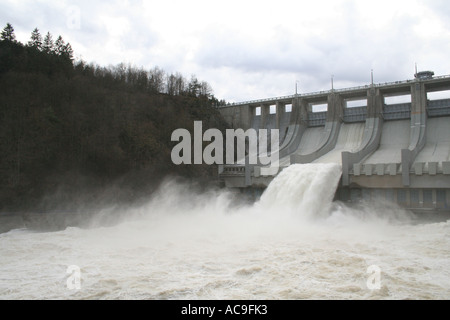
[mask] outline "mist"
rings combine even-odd
[[[127,206],[109,206],[96,211],[82,227],[68,227],[62,230],[49,232],[18,229],[0,235],[2,261],[0,263],[0,298],[20,299],[181,299],[437,299],[450,297],[450,278],[448,268],[450,223],[446,220],[419,222],[413,214],[392,204],[360,203],[351,205],[331,201],[340,176],[340,166],[317,164],[304,166],[294,165],[281,172],[259,200],[253,202],[241,194],[228,189],[210,187],[187,180],[167,179],[146,201]],[[76,266],[80,269],[81,281],[80,290],[71,290],[66,287],[68,266]],[[368,288],[368,270],[374,266],[382,271],[379,289]],[[27,263],[22,262],[26,255]]]

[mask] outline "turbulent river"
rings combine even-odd
[[[0,299],[252,299],[450,299],[450,220],[426,221],[393,206],[373,203],[351,207],[332,201],[340,175],[340,167],[335,165],[291,165],[275,179],[257,203],[242,204],[234,193],[220,190],[199,193],[192,185],[168,181],[145,205],[121,211],[121,222],[105,226],[93,219],[87,228],[68,228],[62,231],[48,232],[19,229],[0,234]],[[97,213],[99,218],[119,209],[110,208]]]

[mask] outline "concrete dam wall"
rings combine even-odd
[[[342,165],[342,175],[336,195],[338,199],[352,202],[364,199],[385,199],[415,210],[437,210],[450,211],[450,101],[449,97],[431,99],[432,93],[450,90],[450,76],[419,78],[382,84],[375,84],[359,87],[245,102],[221,107],[220,111],[233,129],[280,129],[280,166],[281,170],[293,164],[320,163],[336,163]],[[220,167],[220,177],[226,187],[245,189],[265,189],[276,175],[258,165],[226,166]],[[404,101],[396,102],[394,97],[403,97]]]

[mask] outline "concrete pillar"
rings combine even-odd
[[[383,98],[381,94],[379,89],[374,88],[370,88],[367,92],[367,118],[373,118],[380,117],[382,113],[383,109]]]
[[[241,124],[240,128],[244,129],[245,130],[250,129],[252,125],[253,115],[253,111],[249,104],[241,107]]]
[[[290,118],[289,125],[294,125],[298,123],[300,123],[300,112],[299,102],[300,98],[298,97],[292,99],[292,109]]]
[[[342,118],[343,120],[344,112],[344,102],[342,98],[338,93],[332,92],[328,94],[327,101],[328,105],[327,122],[337,121],[341,121]]]
[[[301,98],[299,98],[298,105],[298,114],[300,118],[299,121],[300,119],[299,123],[303,124],[306,126],[307,126],[308,114],[308,107],[309,107],[308,103],[305,99]]]
[[[426,140],[425,138],[426,114],[427,96],[425,88],[424,83],[417,80],[411,88],[411,122],[410,145],[409,150],[419,148],[421,150],[425,144]]]
[[[285,113],[285,103],[283,103],[279,101],[277,101],[276,106],[276,128],[279,129],[280,129],[281,124],[281,120],[282,120]]]
[[[245,159],[245,174],[244,178],[245,182],[244,183],[246,187],[252,185],[252,174],[254,170],[255,166],[249,164],[249,158],[248,155]]]
[[[418,114],[426,112],[427,95],[426,92],[424,83],[420,81],[415,81],[415,82],[411,87],[411,114]]]
[[[427,100],[425,86],[422,81],[416,80],[411,86],[411,119],[410,142],[409,149],[402,149],[402,181],[404,186],[410,186],[410,171],[413,163],[417,155],[423,148],[426,142],[426,117],[427,119],[426,106]]]
[[[237,107],[233,107],[233,127],[237,128],[241,127],[242,123],[242,119],[241,108],[240,106],[235,106]]]
[[[265,128],[268,116],[270,115],[270,105],[265,105],[263,104],[259,107],[261,107],[261,123],[260,128]]]

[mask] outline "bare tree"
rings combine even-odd
[[[176,79],[175,75],[171,74],[167,76],[166,85],[166,93],[170,95],[175,95],[176,93]]]
[[[175,76],[175,90],[177,95],[183,95],[186,90],[186,81],[182,74],[177,72]]]
[[[200,95],[203,96],[207,97],[211,97],[213,91],[211,87],[208,82],[204,81],[202,81],[200,85]]]
[[[155,67],[149,71],[149,89],[154,92],[159,93],[160,93],[164,92],[165,80],[165,72],[161,69],[157,67]]]

